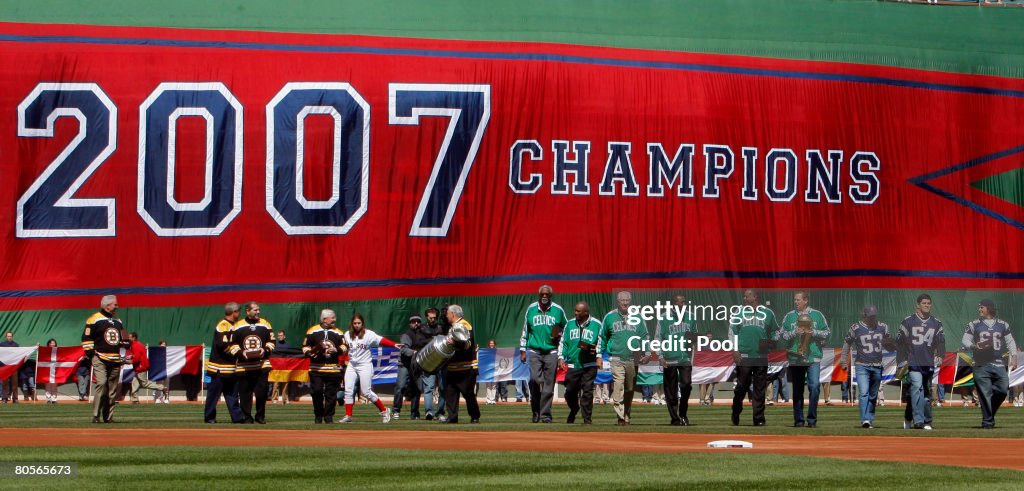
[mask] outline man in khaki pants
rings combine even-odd
[[[121,366],[124,361],[120,351],[122,347],[128,347],[130,342],[124,332],[122,321],[116,317],[118,306],[116,296],[108,295],[101,298],[100,311],[91,315],[87,320],[81,340],[85,355],[92,360],[93,371],[96,381],[94,385],[93,423],[113,423],[113,411],[116,404],[115,399],[120,377]]]
[[[130,363],[132,363],[135,375],[131,382],[129,397],[133,405],[139,403],[138,394],[140,390],[155,390],[163,393],[163,399],[169,403],[169,392],[168,388],[160,384],[150,381],[148,377],[149,363],[147,349],[142,343],[138,341],[138,333],[132,332],[129,336],[131,343],[129,351],[131,355]]]
[[[631,406],[634,395],[637,367],[635,355],[629,346],[629,338],[636,337],[640,338],[632,344],[636,347],[640,346],[639,340],[648,340],[649,336],[647,328],[642,319],[628,319],[628,308],[631,304],[631,292],[623,291],[616,295],[617,308],[606,314],[602,322],[601,343],[605,352],[609,353],[613,382],[612,396],[613,406],[618,419],[617,424],[621,426],[630,424]],[[646,362],[647,356],[642,356],[642,362]],[[636,355],[647,355],[644,353],[636,353]]]

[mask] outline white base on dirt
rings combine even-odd
[[[707,448],[753,448],[753,444],[750,442],[735,440],[720,440],[716,441],[712,441],[707,444]]]

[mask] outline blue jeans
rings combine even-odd
[[[878,366],[869,366],[858,364],[856,366],[856,377],[859,393],[859,404],[861,421],[867,421],[873,423],[875,418],[876,408],[879,387],[881,381],[882,367]]]
[[[773,381],[773,395],[772,400],[783,402],[789,402],[789,394],[786,369],[783,370]]]
[[[642,397],[643,401],[648,403],[652,401],[653,393],[653,386],[649,385],[642,385],[641,388]]]
[[[817,405],[820,392],[820,364],[816,362],[805,366],[790,366],[789,370],[793,386],[793,405],[794,423],[798,425],[804,424],[811,425],[816,425],[817,415]],[[805,420],[803,412],[804,400],[804,392],[805,384],[808,389],[809,406]]]
[[[517,393],[517,401],[523,399],[529,399],[530,397],[529,389],[527,380],[518,380],[515,382]]]
[[[974,368],[974,378],[979,395],[979,404],[982,410],[982,426],[995,426],[995,414],[1008,395],[1008,373],[1006,367],[989,364]]]
[[[437,374],[423,374],[420,378],[421,390],[424,400],[424,409],[426,414],[434,415],[434,390],[437,383]],[[418,414],[417,402],[414,401],[412,410],[413,414]]]
[[[908,420],[912,419],[914,426],[922,426],[926,424],[930,425],[932,421],[930,394],[930,388],[933,375],[933,370],[929,367],[919,367],[920,371],[914,370],[908,372],[908,377],[910,382],[909,393],[910,403],[905,412],[905,419]]]
[[[204,409],[204,421],[216,421],[218,401],[223,396],[231,419],[233,423],[241,422],[244,418],[240,407],[239,398],[237,392],[237,385],[233,377],[212,376],[211,381],[207,387],[206,399]]]

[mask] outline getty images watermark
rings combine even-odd
[[[687,321],[728,321],[730,327],[752,321],[765,321],[768,317],[769,307],[760,305],[755,307],[747,305],[695,305],[689,302],[685,305],[675,305],[667,301],[659,301],[652,305],[630,305],[627,309],[627,324],[635,326],[644,321],[656,321],[660,324],[665,321],[672,321],[672,326],[681,326]],[[638,352],[680,351],[684,352],[699,351],[736,351],[738,346],[738,337],[734,335],[722,340],[712,338],[706,335],[695,335],[691,338],[683,334],[671,334],[665,339],[644,339],[639,336],[633,336],[627,339],[627,346],[631,351]]]

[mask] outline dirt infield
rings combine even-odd
[[[229,442],[273,441],[275,446],[319,446],[441,450],[530,451],[538,450],[572,452],[597,450],[612,453],[666,453],[711,452],[767,453],[950,465],[965,449],[998,448],[998,452],[987,452],[983,467],[1024,470],[1024,440],[957,438],[749,435],[617,433],[583,432],[570,434],[565,432],[498,432],[376,431],[356,430],[328,433],[305,430],[220,429],[129,429],[99,428],[41,429],[1,428],[0,439],[7,446],[105,446],[143,443],[148,446],[234,446]],[[708,441],[734,439],[752,442],[754,449],[707,449]],[[570,439],[573,446],[565,446]]]

